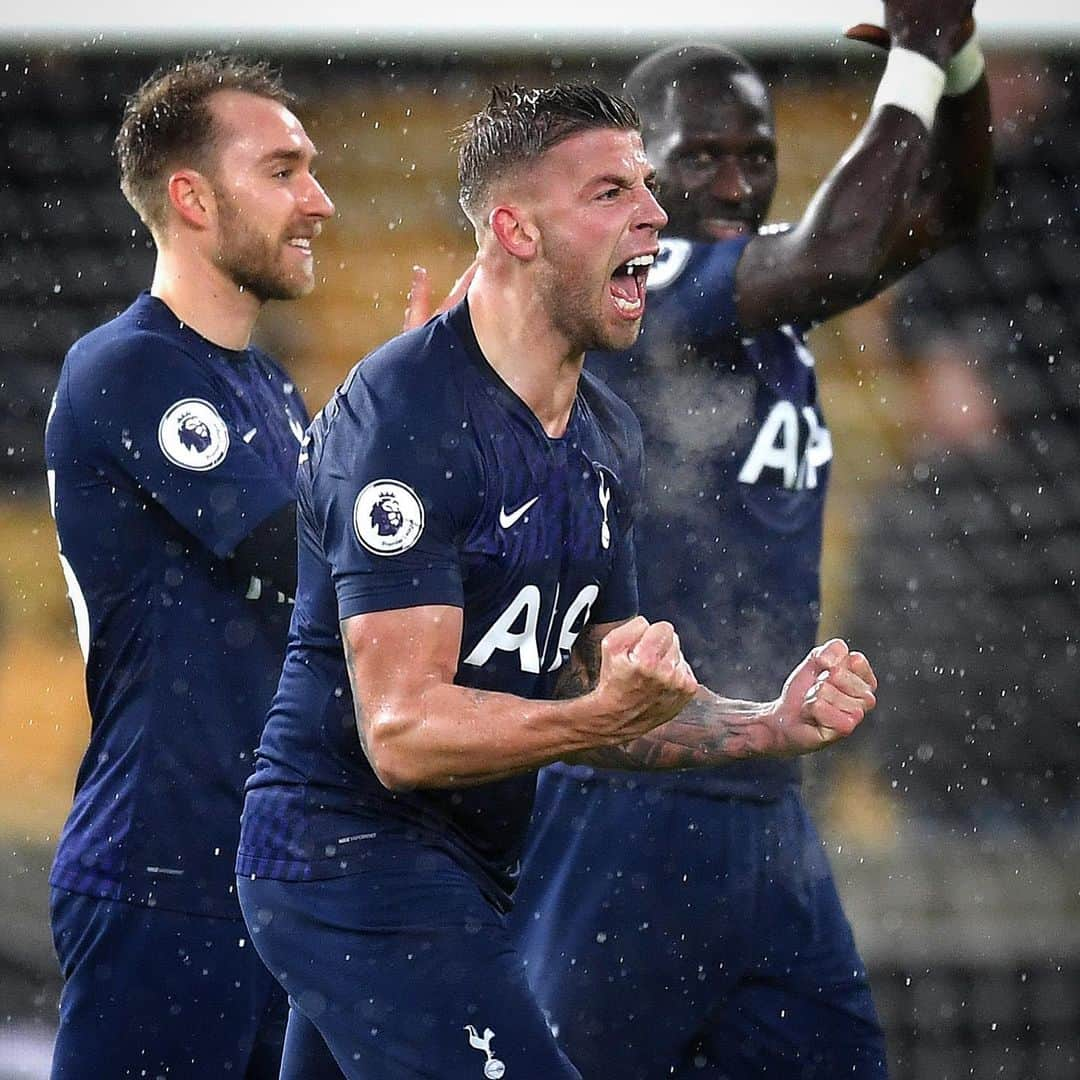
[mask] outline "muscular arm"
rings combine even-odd
[[[769,756],[770,740],[767,721],[771,706],[765,703],[723,699],[702,686],[694,699],[677,717],[651,732],[626,744],[592,749],[572,756],[571,762],[605,768],[638,771],[664,771],[719,766],[754,756]]]
[[[626,743],[589,749],[563,760],[604,768],[643,771],[661,771],[721,766],[750,757],[789,757],[813,752],[852,732],[873,704],[876,680],[862,655],[841,650],[837,641],[815,650],[793,671],[776,702],[754,702],[725,698],[702,686],[694,697],[673,719]],[[599,643],[603,627],[584,632],[559,684],[558,693],[572,697],[587,692],[599,673]],[[850,667],[831,666],[845,654],[852,662]]]
[[[498,692],[472,689],[454,684],[461,646],[462,610],[452,606],[427,606],[359,615],[343,620],[341,630],[355,705],[357,729],[365,753],[379,780],[390,790],[430,787],[442,788],[475,785],[525,772],[592,747],[625,741],[670,718],[689,697],[672,677],[670,626],[648,627],[643,619],[633,620],[604,648],[615,677],[571,700],[538,701]]]
[[[888,246],[888,265],[881,271],[886,284],[946,245],[969,236],[974,232],[992,191],[993,165],[989,91],[985,73],[972,89],[963,95],[943,98],[938,110],[932,137],[929,174],[924,180],[910,213],[898,225]]]
[[[912,113],[891,105],[874,111],[848,151],[819,188],[799,223],[790,232],[754,238],[742,256],[736,273],[736,304],[741,326],[751,331],[786,322],[819,321],[862,302],[947,244],[971,232],[991,187],[991,146],[988,91],[985,76],[963,96],[941,99],[932,136]]]

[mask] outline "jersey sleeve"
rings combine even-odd
[[[379,611],[429,605],[464,606],[459,539],[473,510],[471,495],[479,485],[467,482],[474,469],[450,420],[441,420],[438,413],[420,407],[387,411],[376,406],[362,386],[350,392],[350,403],[359,407],[341,410],[330,426],[311,481],[311,510],[337,595],[339,619]]]
[[[229,388],[174,344],[149,334],[132,336],[88,355],[73,356],[68,381],[69,404],[80,441],[103,476],[124,475],[217,557],[226,557],[253,528],[293,499],[295,493],[276,470],[247,445],[232,419]]]
[[[673,335],[673,340],[695,341],[727,336],[739,332],[735,303],[735,275],[738,262],[752,236],[707,244],[672,238],[662,240],[657,261],[648,278],[649,302],[655,302],[660,309],[666,335]]]

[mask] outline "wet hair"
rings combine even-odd
[[[719,45],[675,45],[654,52],[643,59],[628,74],[623,85],[624,92],[638,110],[645,127],[651,128],[660,123],[671,95],[680,87],[691,100],[699,94],[707,100],[723,97],[726,88],[731,87],[736,76],[747,75],[761,82],[761,77],[749,62],[738,53]]]
[[[641,130],[637,111],[627,101],[595,86],[565,83],[545,88],[528,89],[515,85],[494,85],[488,104],[463,125],[457,135],[460,200],[465,213],[474,222],[494,182],[512,170],[539,157],[561,141],[584,131],[609,128],[633,131]]]
[[[121,190],[152,233],[166,224],[167,195],[164,182],[167,171],[182,163],[204,170],[211,164],[220,134],[210,104],[211,96],[222,90],[235,90],[267,98],[292,109],[296,100],[284,88],[277,73],[264,62],[251,62],[235,56],[208,53],[188,58],[156,72],[129,97],[114,147],[119,166]]]

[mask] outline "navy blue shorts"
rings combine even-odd
[[[133,1078],[180,1080],[235,1077],[239,1080],[277,1080],[287,1014],[286,997],[260,961],[242,921],[197,916],[80,895],[53,888],[51,902],[54,943],[64,979],[59,1026],[52,1067],[52,1080],[87,1080]]]
[[[238,877],[239,898],[257,950],[288,992],[292,1011],[282,1070],[284,1080],[320,1080],[305,1062],[318,1035],[328,1046],[346,1077],[367,1080],[469,1080],[566,1080],[579,1080],[579,1075],[559,1049],[525,980],[524,969],[503,918],[484,897],[474,879],[446,853],[403,840],[379,837],[367,846],[363,870],[345,877],[300,883]]]
[[[512,924],[527,962],[530,981],[564,1048],[587,1080],[654,1080],[658,1077],[796,1080],[879,1080],[887,1074],[885,1046],[862,963],[838,897],[822,845],[796,791],[773,803],[732,800],[631,786],[633,781],[580,780],[544,772]]]

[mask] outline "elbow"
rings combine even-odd
[[[434,778],[422,769],[422,758],[410,737],[418,727],[416,719],[400,708],[387,708],[371,718],[367,724],[359,726],[362,746],[367,760],[380,784],[392,793],[405,792],[432,785]]]

